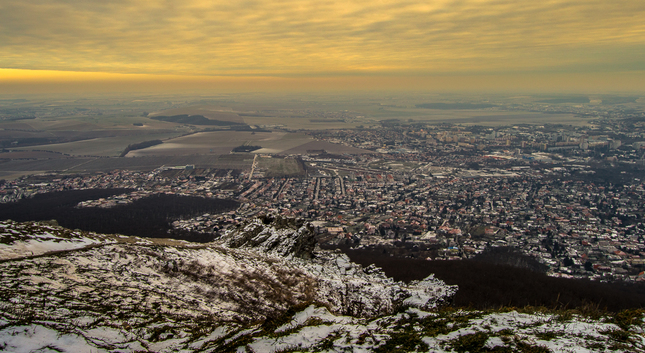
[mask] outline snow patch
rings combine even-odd
[[[38,325],[33,324],[28,326],[13,326],[0,330],[0,346],[4,352],[23,353],[38,351],[78,352],[80,353],[87,352],[106,352],[106,351],[88,343],[83,337],[75,334],[64,334],[55,330]]]

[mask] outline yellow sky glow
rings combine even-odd
[[[602,80],[607,79],[608,86],[620,89],[622,81],[626,90],[645,90],[645,83],[634,82],[630,77],[643,77],[645,66],[645,2],[641,0],[519,0],[380,0],[263,0],[217,1],[119,0],[107,2],[96,0],[22,0],[0,2],[0,93],[39,82],[49,83],[100,82],[199,82],[202,86],[232,84],[237,86],[277,83],[281,86],[294,86],[325,82],[331,87],[346,85],[359,88],[377,82],[386,85],[433,87],[451,77],[466,89],[470,82],[480,87],[479,78],[486,77],[510,89],[519,86],[523,77],[534,77],[537,84],[549,78],[553,86],[571,76],[602,86]],[[579,89],[590,88],[580,83]]]

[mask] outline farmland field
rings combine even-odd
[[[291,176],[295,176],[304,174],[304,170],[301,169],[298,163],[295,159],[291,158],[269,158],[265,157],[263,158],[258,158],[258,165],[256,170],[260,171],[264,171],[264,175],[267,177]]]
[[[117,156],[130,144],[157,139],[163,140],[192,132],[192,128],[171,123],[157,121],[140,116],[112,115],[110,116],[67,116],[52,118],[36,118],[17,121],[0,121],[0,139],[5,147],[10,147],[14,151],[51,151],[74,156]]]
[[[113,157],[109,158],[91,158],[73,157],[53,159],[31,160],[6,160],[0,159],[0,179],[13,179],[25,175],[53,172],[64,174],[98,172],[105,172],[117,169],[148,171],[164,166],[176,166],[193,165],[197,168],[224,169],[250,170],[253,160],[253,155],[245,154],[228,154],[226,155],[203,155],[181,156],[165,156],[126,158]]]
[[[112,157],[119,156],[128,145],[145,141],[157,139],[165,140],[176,136],[181,133],[173,132],[157,133],[143,135],[141,134],[132,134],[124,136],[115,136],[102,138],[98,138],[62,143],[25,147],[15,149],[25,151],[44,150],[62,153],[74,156],[89,156]]]
[[[246,144],[249,145],[262,145],[263,142],[270,141],[274,141],[284,136],[284,133],[257,132],[243,131],[217,131],[213,132],[201,132],[164,141],[162,144],[139,150],[131,151],[126,157],[155,156],[165,155],[168,156],[183,156],[197,154],[228,154],[235,147]]]
[[[139,150],[131,151],[126,157],[159,156],[186,156],[198,154],[211,155],[230,153],[233,148],[243,145],[260,146],[261,148],[252,152],[259,154],[306,154],[308,150],[325,150],[330,153],[371,153],[371,151],[363,150],[338,144],[334,144],[322,141],[317,141],[307,135],[299,133],[273,132],[227,131],[216,131],[214,132],[202,132],[167,140],[162,144]]]
[[[67,158],[63,154],[51,152],[41,151],[14,151],[12,152],[6,152],[0,153],[0,159],[50,159]]]
[[[254,151],[254,153],[265,154],[280,154],[286,150],[300,146],[315,140],[305,134],[297,133],[274,132],[270,138],[261,141],[257,144],[264,148]]]

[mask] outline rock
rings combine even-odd
[[[242,224],[238,228],[228,232],[218,240],[230,248],[246,248],[255,250],[269,255],[287,258],[297,258],[308,259],[313,256],[313,252],[317,244],[313,227],[308,223],[295,219],[289,219],[278,216],[267,215],[262,217],[253,219]]]
[[[279,216],[269,215],[247,221],[218,240],[224,246],[235,249],[244,249],[262,254],[291,260],[309,276],[317,279],[315,301],[325,305],[332,313],[361,317],[373,317],[392,313],[403,305],[427,309],[433,309],[448,301],[455,294],[457,287],[447,285],[443,282],[431,276],[422,281],[414,282],[410,285],[400,282],[396,283],[385,275],[381,269],[374,266],[365,268],[352,262],[346,255],[339,251],[316,251],[316,240],[312,226],[297,219],[284,218]]]

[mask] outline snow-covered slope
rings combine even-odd
[[[643,331],[642,315],[627,329],[611,324],[575,317],[562,321],[552,315],[507,313],[435,312],[457,289],[431,277],[409,284],[393,281],[375,267],[364,268],[351,262],[344,254],[317,249],[310,226],[295,220],[265,217],[251,220],[213,243],[205,244],[74,232],[59,227],[34,223],[1,222],[0,231],[0,351],[14,352],[51,351],[85,352],[108,351],[150,351],[154,352],[197,351],[217,352],[231,350],[262,352],[301,349],[337,351],[369,351],[402,346],[423,351],[458,350],[466,340],[484,340],[487,346],[519,347],[525,343],[556,347],[540,341],[555,332],[556,337],[566,337],[570,345],[583,347],[588,341],[619,338],[637,350],[642,349]]]
[[[48,252],[70,250],[83,248],[92,245],[101,244],[107,242],[115,242],[106,236],[96,234],[70,230],[46,224],[22,223],[17,223],[9,221],[0,221],[0,259],[20,258],[28,256],[37,256]]]

